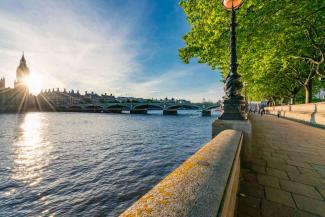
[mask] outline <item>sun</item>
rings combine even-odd
[[[34,74],[30,74],[23,79],[23,83],[28,87],[30,93],[37,95],[38,94],[41,92],[43,82],[42,77]]]

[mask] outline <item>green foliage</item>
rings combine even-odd
[[[325,42],[325,0],[270,0],[266,1],[258,0],[246,0],[240,9],[236,11],[237,19],[237,43],[238,71],[244,81],[248,82],[248,92],[249,98],[257,100],[271,99],[294,98],[301,89],[320,76],[325,76],[324,68]],[[225,10],[219,0],[181,0],[180,5],[184,10],[191,29],[183,38],[185,42],[185,47],[179,50],[180,57],[186,64],[193,58],[197,59],[199,63],[206,63],[213,69],[219,69],[225,76],[228,72],[229,60],[229,13]]]

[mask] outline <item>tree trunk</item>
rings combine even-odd
[[[305,90],[305,103],[311,103],[312,99],[312,80],[310,80],[306,82],[304,86]]]
[[[284,101],[284,97],[281,97],[280,100],[280,105],[283,105]]]

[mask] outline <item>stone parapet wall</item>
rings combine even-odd
[[[265,109],[268,114],[277,115],[279,114],[282,117],[298,121],[317,126],[321,127],[325,127],[325,102],[321,102],[323,103],[312,103],[306,104],[292,105],[280,106],[266,107]]]
[[[240,151],[242,144],[243,137],[241,131],[229,130],[224,130],[165,178],[121,215],[122,217],[131,216],[155,216],[159,217],[164,216],[174,217],[191,216],[233,216],[238,188],[240,167]]]

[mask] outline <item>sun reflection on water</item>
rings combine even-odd
[[[13,145],[14,150],[14,166],[12,172],[12,179],[22,182],[31,186],[36,185],[41,182],[43,178],[42,174],[46,166],[48,165],[50,157],[50,152],[51,148],[50,144],[46,139],[46,133],[47,127],[46,118],[42,114],[38,113],[29,113],[25,115],[23,122],[20,127],[20,136],[16,140]]]

